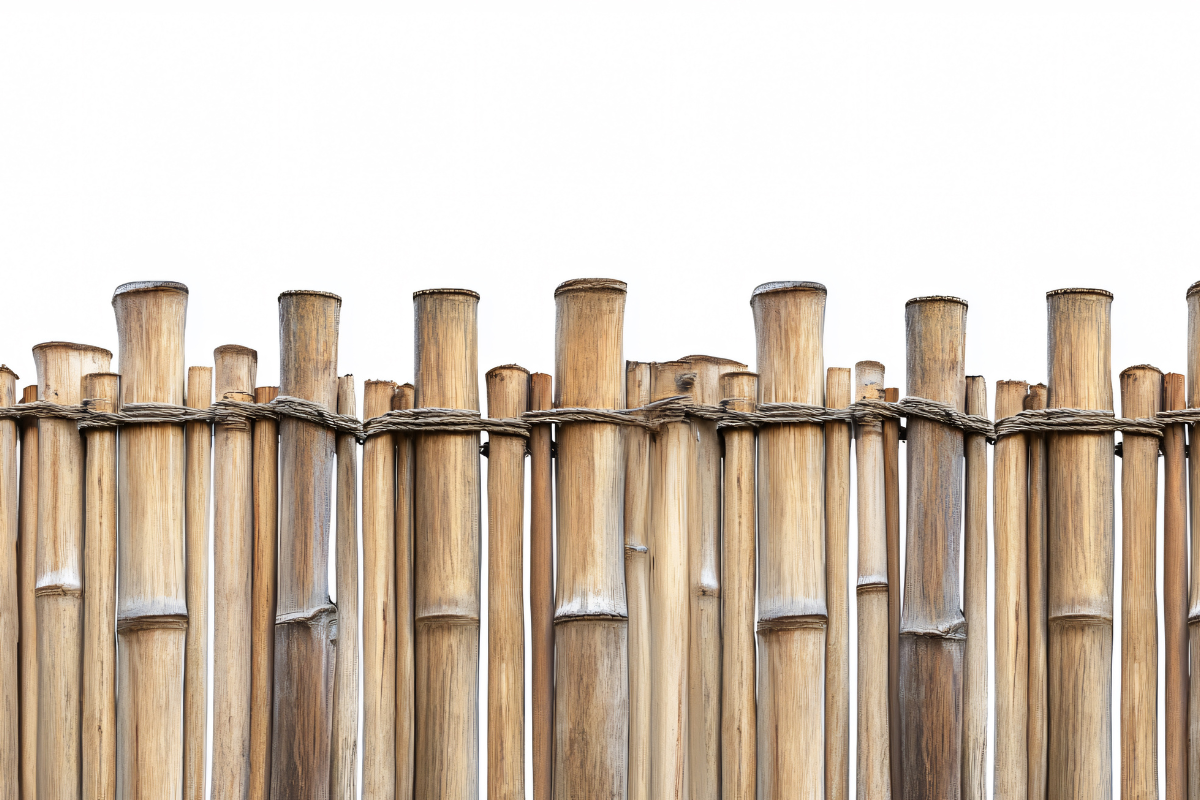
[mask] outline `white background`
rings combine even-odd
[[[903,301],[922,294],[952,294],[970,301],[967,372],[997,379],[1045,380],[1045,291],[1070,285],[1113,290],[1113,372],[1140,362],[1185,371],[1185,289],[1200,276],[1200,8],[1162,4],[1137,12],[1105,4],[970,11],[953,4],[923,3],[902,13],[862,5],[827,14],[806,5],[507,4],[503,10],[455,3],[438,12],[358,6],[333,14],[314,5],[172,14],[150,5],[97,14],[61,6],[42,16],[0,12],[0,357],[32,384],[31,345],[58,338],[117,348],[109,297],[117,283],[172,278],[190,286],[188,363],[209,365],[214,346],[234,342],[259,349],[259,384],[277,383],[276,294],[287,288],[323,288],[343,296],[340,372],[401,381],[412,379],[412,290],[460,285],[480,291],[480,368],[514,361],[536,371],[553,371],[553,286],[571,277],[615,276],[628,282],[626,357],[660,361],[699,351],[754,362],[750,291],[763,280],[807,279],[827,284],[826,365],[881,359],[893,385],[903,385]],[[1120,771],[1114,712],[1114,780]]]

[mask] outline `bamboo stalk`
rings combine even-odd
[[[523,575],[524,473],[525,440],[521,437],[488,434],[488,620],[488,798],[498,800],[524,800],[524,636]],[[492,369],[485,375],[489,416],[496,418],[517,418],[528,409],[529,371],[513,364]]]
[[[481,552],[479,434],[438,432],[416,435],[414,446],[414,502],[415,732],[415,796],[458,800],[477,797],[478,790],[478,691]],[[444,289],[415,292],[416,360],[415,401],[417,406],[479,410],[477,358],[477,294],[466,290]]]
[[[330,790],[332,689],[335,655],[336,613],[328,594],[328,559],[335,444],[334,431],[307,421],[286,417],[280,420],[280,503],[274,697],[272,733],[272,800],[324,800]],[[279,295],[281,394],[316,402],[335,412],[337,392],[337,351],[340,298],[327,292],[291,291]]]
[[[185,503],[186,591],[189,622],[185,640],[183,737],[184,757],[184,800],[205,800],[208,796],[206,785],[208,690],[209,511],[211,478],[212,430],[208,422],[190,422],[185,424]],[[213,367],[196,366],[188,368],[185,400],[188,408],[207,409],[211,406],[213,390]]]
[[[722,795],[725,800],[755,800],[757,767],[755,686],[756,660],[754,627],[755,619],[756,560],[755,553],[755,433],[751,427],[727,429],[724,433],[724,458],[722,548],[723,626],[721,759]],[[722,396],[730,410],[752,412],[756,409],[757,373],[738,371],[721,375]]]
[[[1197,544],[1200,532],[1200,451],[1194,450],[1200,440],[1200,424],[1192,424],[1188,432],[1190,454],[1187,460],[1189,486],[1187,493],[1191,519],[1190,588],[1188,619],[1189,641],[1189,662],[1191,674],[1200,675],[1200,548]],[[1188,408],[1200,408],[1200,282],[1196,282],[1187,291],[1186,297],[1188,308],[1186,391]],[[1200,798],[1200,680],[1190,682],[1189,693],[1188,798]]]
[[[20,628],[18,647],[20,690],[19,726],[20,758],[18,781],[21,800],[36,800],[38,677],[36,604],[35,600],[37,547],[39,427],[37,418],[25,417],[21,424],[21,445],[19,527],[20,563],[18,577],[19,584]],[[35,384],[24,387],[21,403],[35,402],[38,398],[38,388]]]
[[[1047,593],[1047,457],[1045,436],[1041,434],[1027,434],[1029,458],[1028,467],[1027,563],[1028,567],[1029,667],[1028,749],[1029,797],[1041,800],[1047,793],[1048,730]],[[1044,383],[1030,386],[1025,409],[1046,409],[1047,393]]]
[[[985,436],[967,433],[964,438],[965,470],[964,541],[964,612],[968,635],[964,653],[962,800],[986,800],[986,749],[988,712],[987,539],[987,442]],[[982,376],[966,376],[966,409],[968,414],[987,416],[986,382]]]
[[[554,778],[556,798],[624,798],[627,788],[628,713],[627,632],[623,553],[624,431],[608,423],[578,423],[560,426],[557,437],[558,566],[555,617],[556,663]],[[586,279],[563,282],[556,290],[556,334],[555,403],[558,407],[621,408],[626,403],[622,350],[625,283],[616,280]]]
[[[83,797],[99,800],[112,800],[116,793],[116,631],[114,610],[116,606],[117,510],[117,432],[115,428],[97,428],[86,431],[86,444],[84,570],[84,609],[81,764]],[[120,376],[112,373],[94,373],[83,376],[81,393],[96,411],[118,411]]]
[[[251,716],[249,800],[269,800],[271,789],[271,761],[274,683],[274,644],[276,609],[278,529],[278,463],[279,459],[278,422],[271,418],[255,420],[253,429],[254,559],[252,589],[253,601],[251,643]],[[278,386],[255,387],[255,403],[269,404],[279,393]]]
[[[1028,790],[1028,616],[1027,563],[1025,558],[1028,490],[1026,441],[1023,433],[999,438],[995,444],[994,465],[995,628],[995,722],[996,750],[992,788],[997,798],[1025,798]],[[995,419],[1000,420],[1023,411],[1029,386],[1025,381],[997,381]]]
[[[822,797],[824,790],[824,683],[827,611],[825,591],[824,464],[824,430],[812,424],[781,424],[762,427],[758,437],[759,712],[758,717],[759,795],[763,800]],[[755,323],[759,377],[759,403],[790,402],[824,405],[823,322],[826,291],[820,284],[804,282],[765,283],[754,290],[751,302]]]
[[[73,420],[47,417],[39,421],[39,483],[36,599],[39,679],[37,795],[41,798],[79,798],[81,790],[81,729],[84,494],[84,443]],[[111,353],[101,348],[53,341],[33,347],[40,399],[68,405],[80,403],[82,375],[109,370]]]
[[[905,799],[954,797],[961,789],[962,701],[961,695],[965,621],[961,611],[958,574],[962,504],[963,434],[959,429],[926,419],[909,418],[907,426],[907,478],[908,486],[906,575],[900,637],[901,717]],[[911,300],[906,305],[907,353],[907,387],[910,395],[950,404],[962,412],[965,404],[964,346],[967,303],[955,298],[928,297]]]
[[[405,800],[413,796],[414,776],[414,684],[415,680],[413,610],[413,539],[414,477],[413,436],[398,433],[394,436],[396,459],[395,531],[395,574],[397,605],[396,708],[396,797]],[[396,410],[413,409],[415,400],[415,386],[406,383],[398,387],[393,395],[391,409]]]
[[[357,774],[359,714],[359,646],[358,601],[359,589],[357,465],[357,441],[352,434],[338,433],[336,437],[337,467],[337,527],[336,531],[337,635],[331,743],[330,797],[343,800],[358,800]],[[366,794],[366,764],[372,746],[364,745],[364,793],[369,797],[391,797],[395,786],[394,775],[394,667],[384,673],[383,683],[391,686],[391,702],[383,710],[384,727],[393,735],[379,742],[374,762],[393,766],[392,778]],[[358,416],[353,374],[338,378],[337,413],[347,416]],[[388,647],[395,653],[394,591],[382,617],[392,619]],[[388,556],[382,565],[388,586],[393,587],[394,566],[389,535]],[[390,391],[383,399],[383,410],[387,410],[391,402]],[[367,511],[364,467],[364,524]],[[390,437],[384,437],[384,450],[390,450]],[[363,708],[372,707],[379,697],[373,697]],[[364,712],[364,743],[367,730]]]
[[[1157,753],[1157,600],[1155,566],[1157,523],[1158,461],[1159,440],[1152,436],[1122,433],[1122,550],[1121,755],[1121,793],[1123,797],[1154,799],[1158,798]],[[1122,371],[1120,381],[1122,415],[1128,418],[1151,418],[1161,410],[1163,379],[1161,371],[1149,365],[1138,365]]]
[[[156,800],[183,795],[183,693],[187,620],[185,565],[185,439],[182,425],[162,423],[126,426],[119,434],[118,494],[118,581],[117,630],[118,639],[117,796],[123,800]],[[184,404],[184,335],[188,294],[185,285],[169,282],[141,282],[119,286],[113,297],[120,351],[121,405],[144,402]]]
[[[532,648],[532,722],[533,800],[551,800],[553,784],[554,740],[554,632],[553,494],[550,425],[533,425],[529,441],[531,479],[529,604],[530,608]],[[535,372],[530,378],[530,408],[536,410],[546,410],[552,407],[552,376]],[[630,800],[645,800],[636,795],[631,761]],[[648,707],[645,715],[648,736]],[[642,780],[648,781],[648,771]]]
[[[651,528],[651,433],[642,427],[629,427],[625,432],[626,459],[624,509],[626,591],[629,620],[628,640],[629,664],[628,672],[629,700],[628,800],[650,800],[651,652],[652,648],[649,585],[649,535]],[[650,402],[651,366],[648,362],[626,361],[626,404],[628,408],[642,407]]]
[[[858,573],[856,585],[858,650],[857,655],[857,751],[856,796],[864,800],[889,800],[891,796],[890,738],[888,708],[888,603],[889,593],[888,578],[883,427],[881,421],[861,421],[856,426]],[[860,361],[855,366],[855,400],[884,400],[884,365],[873,361]]]
[[[1049,720],[1048,797],[1092,800],[1112,797],[1111,732],[1111,686],[1114,538],[1113,524],[1114,438],[1111,433],[1047,433],[1048,469],[1048,630]],[[1110,339],[1111,294],[1098,290],[1077,289],[1048,292],[1048,407],[1112,410]]]
[[[1187,644],[1187,545],[1184,424],[1176,423],[1165,427],[1163,440],[1164,472],[1163,600],[1166,675],[1165,698],[1166,721],[1165,730],[1165,800],[1186,800],[1188,785],[1188,706],[1189,684]],[[1168,372],[1164,377],[1163,410],[1182,410],[1185,405],[1184,375]]]
[[[898,419],[885,419],[882,424],[884,475],[884,495],[887,547],[888,601],[888,706],[891,777],[890,783],[892,798],[903,798],[903,764],[901,740],[900,693],[900,630],[901,610],[900,549],[899,458],[900,424]],[[894,403],[899,401],[899,388],[885,388],[885,402]]]
[[[850,722],[848,559],[850,488],[850,423],[830,422],[825,424],[825,512],[826,588],[828,615],[825,663],[825,795],[828,800],[847,800],[849,794]],[[850,368],[830,367],[826,373],[826,407],[844,408],[849,406],[852,392]]]
[[[0,775],[7,776],[0,787],[0,796],[7,800],[16,800],[19,795],[18,775],[20,762],[19,721],[20,696],[18,643],[20,634],[19,585],[18,581],[19,493],[18,453],[19,437],[16,419],[0,420],[0,535],[3,549],[0,553],[0,641],[5,642],[0,652]],[[0,407],[16,405],[16,383],[18,376],[6,366],[0,364]]]

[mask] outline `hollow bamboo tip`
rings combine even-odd
[[[406,383],[397,387],[393,395],[391,408],[394,410],[407,410],[415,407],[415,389],[412,383]]]
[[[1162,371],[1150,365],[1137,365],[1124,370],[1120,373],[1121,413],[1126,418],[1151,418],[1162,409],[1163,377]]]
[[[554,402],[557,407],[579,407],[613,409],[624,407],[626,399],[623,348],[623,328],[626,288],[625,282],[608,279],[578,279],[563,283],[555,291],[556,320],[555,325],[555,361]]]
[[[1045,384],[1040,383],[1029,386],[1029,391],[1025,403],[1025,410],[1038,410],[1047,408],[1047,388]]]
[[[185,403],[189,408],[206,409],[211,406],[213,390],[213,368],[205,366],[194,366],[188,368],[185,398]]]
[[[721,387],[722,399],[726,402],[726,406],[732,410],[743,411],[753,411],[756,405],[758,374],[750,371],[736,371],[726,373],[721,376]]]
[[[983,376],[966,376],[966,413],[979,416],[987,416],[987,402],[986,381]]]
[[[1166,373],[1163,378],[1163,404],[1164,410],[1184,410],[1186,401],[1185,388],[1185,375],[1178,373]]]
[[[1104,290],[1071,288],[1047,293],[1048,379],[1048,407],[1106,410],[1113,410],[1113,389],[1111,377],[1111,312],[1112,294]]]
[[[692,399],[694,386],[696,381],[696,374],[692,363],[688,361],[672,361],[668,362],[656,362],[651,365],[651,402],[675,396],[685,395]]]
[[[768,282],[756,288],[751,299],[756,338],[756,362],[759,375],[759,402],[803,403],[824,406],[826,377],[823,359],[823,331],[826,297],[825,287],[816,282]]]
[[[365,380],[364,385],[363,419],[369,419],[383,415],[394,408],[393,401],[400,386],[393,381],[387,380]]]
[[[552,408],[553,402],[552,376],[545,373],[533,373],[530,377],[530,409],[535,410],[548,410]],[[648,365],[646,365],[647,371],[647,388],[649,380],[648,375]]]
[[[7,407],[17,404],[16,395],[16,382],[18,377],[13,371],[0,364],[0,407]]]
[[[1018,380],[998,380],[996,387],[995,410],[995,420],[1000,420],[1015,415],[1024,409],[1028,388],[1027,382]]]
[[[278,386],[261,386],[255,388],[254,394],[256,403],[269,403],[275,399],[280,394]]]
[[[695,403],[715,406],[721,399],[720,377],[723,373],[748,370],[748,365],[732,359],[703,355],[688,355],[677,360],[692,363],[696,378],[692,392]]]
[[[626,361],[626,408],[637,408],[650,403],[651,367],[649,362]]]
[[[106,413],[116,411],[119,398],[120,384],[120,374],[105,372],[103,373],[90,373],[83,376],[81,386],[81,394],[83,399],[89,400],[93,410]]]
[[[356,416],[357,405],[354,376],[350,374],[338,377],[337,413],[348,416]]]
[[[776,293],[801,292],[811,292],[823,294],[827,294],[827,289],[822,283],[807,281],[773,281],[758,285],[752,292],[751,302],[752,306],[760,296]]]
[[[864,360],[856,363],[854,369],[855,382],[854,391],[854,400],[884,400],[886,390],[884,385],[885,369],[884,365],[877,361]]]
[[[252,393],[256,382],[257,353],[254,349],[234,344],[226,344],[214,349],[214,377],[217,396],[223,398],[230,393]]]
[[[479,297],[474,291],[455,289],[430,289],[414,293],[415,354],[415,401],[417,407],[453,408],[479,411],[478,338],[477,310]]]
[[[62,404],[78,404],[82,398],[80,394],[82,376],[86,374],[110,371],[112,353],[105,348],[68,342],[46,342],[32,347],[38,379],[38,391],[41,399]]]
[[[489,416],[493,418],[517,418],[528,409],[529,391],[529,372],[525,368],[511,364],[493,368],[485,374],[485,381]]]
[[[826,408],[845,408],[850,405],[852,393],[851,368],[831,367],[827,369],[826,382]]]
[[[11,376],[11,380],[15,381],[19,380],[19,376],[10,368],[4,364],[0,364],[0,375]]]
[[[616,279],[598,278],[581,278],[564,281],[556,288],[554,293],[555,297],[568,293],[577,292],[592,292],[625,294],[627,290],[627,283]]]

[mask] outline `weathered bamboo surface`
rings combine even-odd
[[[1044,434],[1026,434],[1028,451],[1028,491],[1027,538],[1029,645],[1028,696],[1028,794],[1030,798],[1045,798],[1047,789],[1048,743],[1047,618],[1047,480],[1046,443]],[[1031,385],[1025,403],[1026,410],[1046,409],[1047,393],[1045,384]]]
[[[827,800],[848,800],[849,789],[850,741],[849,614],[848,580],[850,496],[850,453],[851,425],[844,422],[830,422],[825,424],[825,494],[826,576],[828,615],[825,667],[826,677],[825,706],[825,793]],[[826,373],[826,407],[845,408],[851,403],[851,369],[832,367]]]
[[[885,515],[887,537],[888,613],[888,709],[890,734],[891,792],[893,798],[903,798],[903,763],[901,743],[900,690],[900,633],[902,588],[900,574],[901,535],[899,475],[899,457],[900,423],[895,419],[887,419],[882,423],[883,441]],[[885,402],[897,402],[900,398],[899,388],[885,388]]]
[[[553,506],[551,443],[551,425],[544,424],[532,426],[529,443],[530,455],[530,562],[529,592],[532,662],[531,677],[533,800],[551,800],[553,786],[554,738],[554,599]],[[530,409],[549,410],[553,403],[552,376],[535,372],[530,379]],[[630,800],[643,800],[647,796],[635,794],[634,776],[640,774],[644,789],[648,780],[648,762],[642,761],[643,773],[636,773],[630,760]],[[641,717],[648,737],[649,707]],[[649,378],[647,365],[645,377],[646,392],[648,397]],[[643,617],[644,624],[648,625],[648,616]],[[648,615],[648,605],[643,610]]]
[[[278,529],[278,422],[273,419],[256,420],[253,427],[254,447],[254,541],[253,612],[251,642],[251,733],[249,754],[250,770],[249,800],[268,800],[271,788],[271,753],[274,683],[274,642],[276,610]],[[277,386],[255,387],[255,403],[270,403],[279,393]]]
[[[335,444],[337,457],[336,520],[337,635],[331,744],[330,791],[332,800],[356,800],[358,793],[357,773],[359,748],[359,634],[358,481],[357,442],[352,434],[338,432]],[[344,416],[358,416],[353,374],[338,377],[337,411]],[[379,744],[378,756],[385,764],[391,761],[395,741],[388,739]],[[393,781],[367,796],[383,798],[392,797]],[[389,722],[394,720],[394,705],[384,708],[384,716]],[[390,584],[393,571],[392,560],[387,558],[385,566]],[[382,406],[386,411],[391,399],[389,395]],[[387,680],[394,681],[395,672],[387,674]],[[394,624],[389,642],[395,642]],[[389,614],[394,613],[394,602],[387,609]],[[367,507],[364,494],[364,514]]]
[[[16,419],[0,420],[0,548],[0,642],[4,643],[0,651],[0,775],[6,776],[0,789],[0,796],[6,800],[14,800],[18,797],[20,753],[19,730],[19,708],[20,702],[18,642],[20,633],[19,586],[18,582],[19,492],[19,433]],[[16,406],[16,373],[0,364],[0,407]]]
[[[1200,520],[1200,457],[1194,443],[1200,441],[1200,424],[1192,424],[1188,433],[1189,447],[1192,451],[1188,460],[1188,502],[1190,510],[1192,544],[1189,575],[1190,580],[1188,621],[1190,673],[1200,677],[1200,547],[1195,546],[1198,536],[1197,520]],[[1188,409],[1200,408],[1200,281],[1188,288],[1186,296],[1188,311],[1186,387]],[[1200,798],[1200,680],[1193,680],[1189,688],[1189,713],[1188,798]]]
[[[20,621],[18,648],[20,696],[19,707],[19,730],[20,742],[18,784],[20,800],[36,800],[38,678],[36,590],[36,574],[38,503],[39,424],[36,418],[26,417],[21,422],[21,446],[19,520],[19,553],[18,594]],[[34,384],[24,387],[21,403],[32,403],[38,401],[38,386]]]
[[[208,635],[210,490],[212,477],[212,427],[206,422],[190,422],[185,425],[185,503],[186,591],[189,622],[185,643],[184,688],[184,800],[204,800],[208,797],[206,781],[206,766],[208,747]],[[213,398],[213,367],[196,366],[188,368],[185,399],[188,408],[209,409]]]
[[[652,436],[648,430],[638,427],[630,427],[625,430],[626,456],[624,510],[626,596],[629,616],[628,648],[629,723],[628,766],[628,800],[650,800],[651,664],[652,638],[649,586],[649,536],[651,529],[651,452]],[[651,366],[648,362],[626,361],[626,404],[628,408],[638,408],[650,403]]]
[[[979,434],[966,434],[964,438],[965,480],[964,511],[964,614],[968,634],[964,652],[962,790],[962,800],[986,800],[986,755],[988,708],[988,655],[987,568],[988,563],[987,444],[985,437]],[[986,380],[980,376],[966,376],[966,410],[969,415],[987,416]]]
[[[1164,795],[1167,800],[1186,800],[1188,788],[1188,703],[1189,691],[1187,613],[1187,588],[1188,580],[1185,433],[1183,423],[1166,426],[1162,444],[1164,463],[1163,614],[1165,677],[1165,770]],[[1183,374],[1167,373],[1164,377],[1163,410],[1182,410],[1186,404],[1185,380]]]
[[[398,433],[394,437],[396,466],[395,531],[396,634],[396,704],[395,717],[396,798],[407,798],[413,796],[414,766],[415,686],[413,588],[413,525],[414,521],[413,436]],[[392,410],[407,410],[415,407],[415,386],[407,383],[396,388],[391,405]]]

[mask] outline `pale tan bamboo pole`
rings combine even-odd
[[[908,800],[954,797],[961,789],[962,699],[961,695],[965,620],[961,611],[958,573],[961,536],[963,431],[935,421],[910,417],[907,422],[907,528],[906,575],[900,637],[901,724],[904,765],[904,797]],[[907,394],[948,404],[963,412],[965,405],[964,357],[967,303],[956,298],[928,297],[907,301]]]
[[[488,620],[488,798],[495,800],[524,800],[524,675],[523,542],[524,509],[525,441],[523,437],[488,434]],[[528,409],[529,371],[514,364],[490,369],[485,376],[489,416],[496,418],[517,418]]]
[[[651,653],[652,647],[649,588],[649,535],[651,528],[651,433],[642,427],[628,427],[625,432],[626,453],[624,511],[626,592],[629,620],[628,640],[629,730],[628,771],[628,800],[649,800],[651,692]],[[642,407],[650,402],[651,366],[648,362],[626,361],[626,404],[628,408]]]
[[[762,800],[789,798],[820,798],[824,792],[824,703],[826,623],[824,430],[813,424],[781,424],[762,427],[758,437],[759,712],[758,717],[759,795]],[[754,290],[751,301],[755,324],[760,403],[784,402],[824,406],[823,323],[826,292],[821,284],[806,282],[765,283]]]
[[[290,417],[280,419],[280,498],[277,604],[275,638],[271,781],[273,800],[323,800],[329,793],[330,780],[333,676],[335,659],[336,611],[328,595],[328,563],[336,434],[327,427]],[[289,291],[279,295],[281,394],[318,403],[330,411],[336,411],[338,333],[341,299],[335,294],[312,291]]]
[[[208,422],[190,422],[185,424],[185,497],[186,599],[189,617],[185,640],[183,730],[184,766],[184,800],[206,800],[208,796],[206,784],[206,767],[208,744],[208,687],[209,513],[211,480],[212,428]],[[188,368],[185,401],[188,408],[205,409],[211,408],[213,391],[213,367],[195,366]]]
[[[85,444],[73,419],[47,418],[39,420],[39,496],[36,597],[39,679],[37,794],[41,798],[79,798],[81,790],[81,727],[84,498]],[[41,399],[67,405],[80,403],[82,375],[109,370],[111,353],[103,348],[53,341],[33,348]]]
[[[1187,645],[1187,545],[1184,424],[1177,423],[1166,426],[1162,444],[1164,464],[1163,607],[1164,620],[1165,702],[1166,718],[1164,755],[1166,764],[1164,788],[1165,800],[1187,800],[1188,705],[1189,685]],[[1168,372],[1164,377],[1163,410],[1182,410],[1186,403],[1184,375]]]
[[[405,800],[413,796],[414,776],[414,698],[415,682],[413,611],[413,540],[414,479],[413,437],[403,432],[394,435],[396,467],[395,521],[395,575],[397,604],[395,745],[396,763],[396,797]],[[415,386],[407,383],[396,388],[390,407],[394,410],[413,409],[415,400]]]
[[[891,775],[890,785],[893,798],[903,798],[903,763],[901,743],[900,704],[900,646],[899,642],[900,630],[902,589],[900,575],[901,530],[899,493],[899,458],[900,424],[899,419],[885,419],[882,425],[883,445],[885,516],[887,534],[888,598],[888,707]],[[885,388],[884,400],[893,404],[899,400],[899,388]]]
[[[185,560],[185,437],[182,424],[157,423],[125,426],[119,433],[118,496],[118,584],[117,629],[118,639],[117,796],[123,800],[159,800],[183,795],[183,694],[187,624]],[[171,282],[140,282],[118,286],[113,298],[120,352],[121,404],[155,402],[181,405],[185,402],[184,339],[188,294],[185,285]]]
[[[576,423],[559,426],[557,445],[558,564],[555,606],[556,675],[554,768],[555,798],[623,798],[627,789],[628,712],[627,633],[623,551],[624,433],[621,427],[606,423]],[[556,289],[555,402],[557,407],[622,408],[625,403],[624,363],[622,354],[625,283],[606,279],[583,279],[564,282]]]
[[[851,425],[844,422],[825,423],[825,512],[826,588],[828,615],[825,661],[825,794],[827,800],[847,800],[849,792],[850,735],[849,620],[848,580],[850,485],[850,453]],[[826,407],[843,408],[850,406],[852,392],[850,368],[830,367],[826,373]]]
[[[533,788],[533,800],[551,800],[553,787],[554,740],[554,624],[553,497],[551,446],[551,425],[532,425],[530,440],[530,574],[529,581],[532,670],[531,680]],[[553,405],[552,375],[535,372],[530,378],[530,407],[534,410],[549,410]],[[644,800],[645,796],[637,797],[631,783],[629,800]],[[648,732],[648,708],[645,717]],[[643,779],[648,782],[648,770]],[[646,382],[648,397],[648,372]]]
[[[1047,795],[1048,730],[1047,633],[1047,472],[1045,435],[1027,433],[1028,451],[1028,492],[1027,540],[1029,641],[1028,774],[1028,797],[1040,800]],[[1047,393],[1045,384],[1031,385],[1024,405],[1027,410],[1046,409]]]
[[[964,524],[964,610],[968,635],[964,652],[962,800],[986,800],[986,753],[988,706],[987,548],[988,544],[987,473],[987,440],[982,434],[966,434],[964,438],[965,469]],[[987,417],[986,380],[980,376],[966,376],[966,409],[968,414]]]
[[[1112,796],[1111,715],[1114,536],[1113,524],[1114,438],[1111,433],[1071,432],[1047,434],[1048,468],[1048,632],[1049,720],[1048,797],[1105,800]],[[1110,347],[1110,308],[1112,295],[1101,290],[1071,289],[1048,292],[1048,408],[1113,410]]]
[[[993,468],[994,490],[995,612],[995,727],[996,749],[993,774],[993,791],[996,798],[1025,798],[1028,790],[1028,614],[1027,565],[1025,556],[1028,495],[1027,446],[1023,433],[999,438],[995,445]],[[996,385],[995,416],[996,421],[1015,415],[1023,410],[1029,384],[1018,380],[1000,380]]]
[[[0,642],[4,643],[0,651],[0,775],[6,776],[0,784],[0,796],[7,800],[17,800],[19,792],[18,778],[20,758],[19,729],[19,661],[17,644],[20,633],[20,618],[18,594],[19,477],[18,428],[16,419],[0,420],[0,542],[3,548],[0,552]],[[0,407],[16,405],[16,383],[18,376],[6,366],[0,364]]]
[[[414,445],[414,498],[415,762],[415,796],[453,800],[476,798],[478,791],[478,695],[481,531],[480,527],[481,477],[478,433],[433,433],[416,435]],[[479,410],[477,351],[477,294],[468,290],[440,289],[415,292],[415,401],[417,406]]]
[[[115,428],[93,428],[86,432],[83,665],[81,748],[82,797],[111,800],[116,794],[116,630],[115,626],[117,534],[117,432]],[[118,411],[120,375],[110,373],[93,373],[83,376],[81,394],[97,412]]]
[[[254,560],[252,590],[253,600],[251,644],[251,719],[249,800],[269,800],[271,789],[271,754],[274,683],[274,635],[276,608],[278,531],[278,479],[279,429],[277,420],[265,418],[255,421],[253,430],[254,450]],[[255,403],[269,404],[279,393],[278,386],[255,387]]]
[[[20,759],[18,779],[21,800],[36,800],[37,726],[38,693],[37,624],[35,595],[36,577],[38,494],[38,419],[33,417],[24,417],[21,424],[21,453],[19,526],[20,568],[19,574],[20,632],[18,646],[21,692],[19,714]],[[39,389],[35,384],[24,387],[21,403],[37,402]]]
[[[337,635],[331,743],[330,796],[335,800],[358,800],[359,664],[359,622],[358,494],[357,442],[353,434],[339,432],[336,437],[337,467],[336,546],[337,612]],[[392,686],[391,701],[383,710],[384,727],[393,735],[378,743],[376,757],[385,764],[394,764],[394,668],[388,668],[384,674],[383,684]],[[358,416],[353,374],[338,377],[337,413],[347,416]],[[366,758],[371,748],[364,744],[364,796],[390,799],[395,786],[394,773],[376,791],[366,792]],[[392,619],[388,645],[394,653],[394,592],[383,619]],[[387,585],[393,586],[394,565],[389,544],[383,568],[387,575]],[[390,407],[389,393],[384,399],[383,409]],[[367,509],[364,483],[364,516]],[[364,743],[367,731],[364,712]]]
[[[1190,674],[1200,676],[1200,546],[1196,545],[1200,537],[1200,449],[1200,424],[1192,424],[1188,430],[1189,452],[1187,460],[1188,476],[1188,502],[1191,518],[1188,625]],[[1188,408],[1200,408],[1200,282],[1196,282],[1187,291],[1186,297],[1188,309],[1186,391]],[[1200,800],[1200,679],[1189,682],[1188,796],[1190,800]]]
[[[1121,716],[1120,733],[1122,797],[1156,800],[1158,796],[1157,693],[1158,688],[1156,558],[1159,438],[1152,436],[1122,433],[1122,589]],[[1153,418],[1161,409],[1163,372],[1149,365],[1137,365],[1120,372],[1121,414],[1127,418]]]
[[[891,795],[890,736],[888,710],[888,597],[887,550],[883,429],[881,420],[862,420],[855,425],[856,443],[858,568],[856,587],[857,607],[857,739],[856,796],[864,800],[889,800]],[[855,366],[854,400],[884,400],[884,365],[873,361],[860,361]]]
[[[723,520],[722,531],[722,627],[723,631],[721,756],[722,796],[725,800],[755,800],[757,791],[755,604],[756,580],[755,433],[751,427],[724,430]],[[751,412],[756,410],[757,373],[736,370],[721,376],[722,396],[729,410]]]

